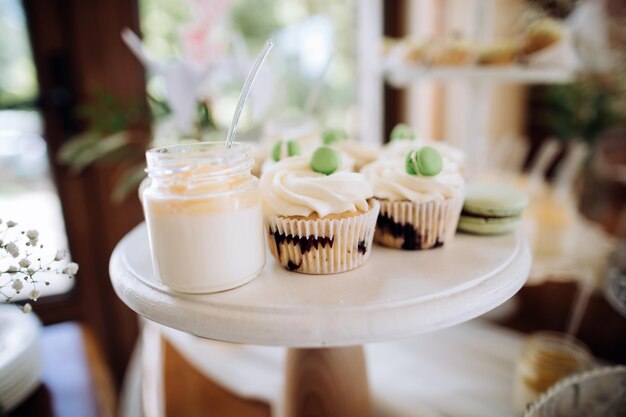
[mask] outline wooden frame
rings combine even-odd
[[[126,26],[138,31],[137,2],[124,0],[23,0],[41,94],[39,105],[45,124],[44,136],[48,145],[53,173],[62,204],[71,254],[81,267],[74,290],[70,294],[41,301],[37,311],[45,323],[74,319],[81,319],[92,330],[114,372],[117,383],[121,381],[127,360],[134,346],[137,333],[137,321],[134,313],[123,305],[114,294],[108,275],[108,263],[113,247],[122,236],[143,218],[138,200],[132,197],[120,205],[113,204],[110,198],[112,187],[125,164],[103,167],[91,167],[78,176],[70,173],[56,162],[55,154],[64,141],[85,128],[77,117],[77,108],[88,102],[95,91],[104,90],[122,100],[145,101],[145,83],[143,69],[121,41],[120,32]]]

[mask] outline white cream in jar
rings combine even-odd
[[[265,264],[265,250],[263,218],[257,179],[250,172],[253,162],[250,149],[247,145],[236,143],[228,150],[223,142],[174,145],[149,150],[146,154],[150,183],[142,192],[144,212],[148,228],[153,264],[156,275],[161,282],[177,292],[204,293],[222,291],[242,285],[258,275]]]

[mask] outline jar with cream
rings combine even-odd
[[[176,291],[191,293],[205,293],[222,291],[242,285],[258,275],[265,264],[265,252],[263,218],[257,179],[251,173],[253,161],[249,146],[235,142],[229,150],[223,142],[173,145],[149,150],[146,154],[150,183],[142,192],[142,202],[148,230],[153,263],[156,275],[161,282]]]
[[[590,369],[593,363],[593,358],[586,346],[572,336],[557,332],[541,331],[531,335],[526,342],[517,363],[513,389],[513,405],[517,414],[521,415],[528,404],[533,402],[543,393],[560,380],[572,374]]]

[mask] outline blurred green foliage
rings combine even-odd
[[[321,91],[318,106],[318,116],[323,121],[342,124],[347,112],[354,104],[356,96],[356,0],[339,1],[329,0],[233,0],[229,19],[216,28],[217,37],[227,44],[233,31],[241,34],[249,50],[253,54],[260,48],[266,39],[292,24],[300,23],[307,18],[319,14],[328,16],[334,27],[335,55]],[[181,55],[178,36],[180,27],[191,19],[188,1],[172,0],[139,0],[142,37],[149,52],[157,59],[166,60]],[[302,108],[314,80],[306,78],[299,70],[297,60],[286,58],[276,69],[279,81],[272,114],[279,114],[294,108]],[[219,126],[229,120],[243,81],[226,87],[214,107],[214,120]],[[150,77],[148,84],[148,92],[159,100],[163,98],[163,82],[155,77]]]
[[[603,133],[614,127],[625,126],[626,114],[621,107],[623,96],[615,81],[601,76],[588,74],[582,76],[574,83],[544,87],[534,91],[531,95],[531,109],[533,109],[534,124],[561,140],[570,140],[583,139],[591,144]]]

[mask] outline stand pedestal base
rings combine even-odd
[[[370,403],[364,354],[362,346],[355,347],[323,348],[292,348],[288,350],[287,358],[285,392],[285,417],[337,417],[356,416],[365,417],[370,415]]]

